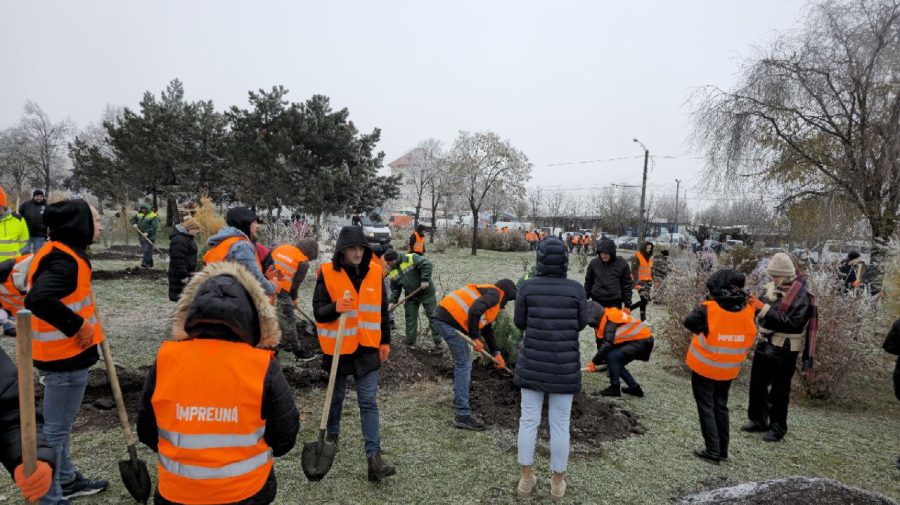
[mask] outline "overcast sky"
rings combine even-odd
[[[795,27],[809,9],[801,0],[608,2],[594,1],[406,1],[279,2],[173,1],[134,2],[112,1],[34,1],[5,1],[0,6],[0,129],[18,121],[26,98],[37,101],[53,119],[69,117],[80,126],[99,119],[105,103],[135,107],[145,89],[158,94],[172,78],[182,79],[189,99],[212,99],[219,109],[246,104],[247,90],[284,85],[295,102],[316,94],[327,94],[335,107],[347,107],[360,130],[380,127],[386,164],[427,136],[451,144],[458,130],[493,130],[526,153],[534,165],[532,183],[576,192],[611,183],[640,184],[641,159],[549,166],[562,163],[642,155],[632,138],[637,137],[655,154],[681,157],[656,159],[649,183],[658,196],[674,193],[675,178],[683,179],[689,191],[699,180],[700,162],[684,143],[691,124],[685,101],[695,86],[713,84],[728,88],[734,81],[741,61],[781,31]],[[706,194],[696,189],[687,196],[694,207]]]

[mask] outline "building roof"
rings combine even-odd
[[[392,162],[388,163],[388,167],[395,169],[404,168],[409,166],[411,160],[412,154],[421,149],[422,148],[414,148]]]

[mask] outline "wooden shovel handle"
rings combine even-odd
[[[31,312],[27,310],[19,310],[16,317],[17,335],[17,359],[21,446],[22,460],[25,477],[31,476],[36,470],[37,444],[34,385],[32,353],[32,341]],[[38,503],[36,500],[28,503]]]
[[[461,332],[457,331],[458,335],[471,346],[474,348],[475,346],[473,340],[466,335]],[[483,348],[480,352],[480,354],[489,359],[494,363],[499,364],[496,358],[486,351]],[[514,375],[512,371],[506,366],[502,368],[511,375]]]
[[[136,443],[130,424],[123,398],[115,367],[109,346],[108,340],[104,339],[100,344],[103,354],[108,376],[121,426],[125,437],[126,445],[131,446]]]
[[[389,312],[393,311],[398,307],[404,304],[411,298],[420,292],[424,288],[420,287],[414,290],[405,296],[397,302],[389,307]]]
[[[347,313],[341,313],[339,320],[339,325],[335,343],[335,348],[330,371],[328,384],[325,397],[320,425],[320,430],[326,430],[329,413],[337,374],[342,342],[346,325]],[[344,298],[350,298],[349,290],[344,293]]]

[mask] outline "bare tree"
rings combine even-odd
[[[9,191],[10,201],[14,198],[16,202],[21,199],[27,182],[32,172],[27,162],[19,154],[24,148],[16,144],[24,141],[15,128],[11,128],[0,131],[0,180]]]
[[[43,185],[45,194],[49,197],[51,187],[55,181],[61,181],[60,173],[64,157],[63,153],[74,127],[73,123],[67,119],[54,123],[36,102],[29,100],[25,103],[24,114],[16,131],[20,139],[15,144],[17,151],[17,156],[24,160],[35,173],[37,181]]]
[[[543,202],[544,195],[542,186],[531,186],[526,193],[526,197],[532,222],[534,226],[538,225],[537,221],[541,214],[541,209]]]
[[[414,226],[419,224],[423,200],[428,193],[432,180],[435,176],[438,168],[438,162],[443,156],[442,142],[432,138],[428,138],[417,145],[409,154],[409,161],[408,172],[409,182],[413,188],[415,201],[415,209]]]
[[[494,132],[479,132],[473,133],[460,131],[451,151],[451,169],[460,184],[459,188],[466,196],[473,218],[472,255],[477,255],[477,239],[480,209],[490,193],[500,191],[517,198],[524,196],[525,189],[524,185],[530,177],[532,166],[525,154],[513,147],[508,140],[503,140]]]
[[[449,169],[449,160],[446,156],[442,156],[435,160],[433,172],[427,187],[431,213],[431,218],[430,243],[434,242],[435,231],[437,227],[437,218],[439,206],[447,201],[454,185],[453,182],[453,174]]]
[[[555,227],[558,223],[558,220],[562,213],[564,203],[566,199],[566,195],[562,190],[558,190],[547,191],[545,198],[545,206],[548,216],[551,220],[551,225]]]
[[[741,81],[732,91],[706,86],[695,97],[695,141],[704,148],[709,161],[709,174],[719,182],[750,178],[755,185],[768,182],[781,188],[782,207],[807,199],[833,195],[854,205],[870,224],[873,246],[873,261],[877,262],[884,256],[887,243],[896,230],[900,204],[900,78],[900,0],[855,0],[848,2],[825,0],[816,3],[802,30],[779,37],[763,54],[745,63]]]

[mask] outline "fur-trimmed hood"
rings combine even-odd
[[[233,278],[246,292],[255,309],[259,340],[256,347],[263,348],[274,348],[280,341],[281,333],[275,309],[270,302],[259,283],[247,269],[235,263],[226,261],[209,264],[204,269],[193,276],[185,288],[175,307],[171,329],[171,340],[185,340],[191,338],[185,327],[194,304],[201,292],[201,288],[208,281],[217,277],[226,276]],[[229,303],[237,303],[237,299],[231,298],[226,299],[222,298],[223,305]],[[228,325],[223,319],[220,323]]]

